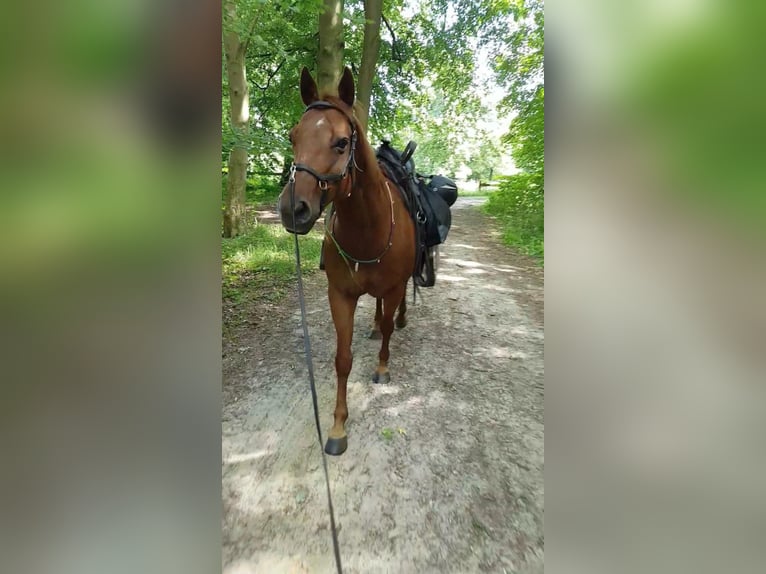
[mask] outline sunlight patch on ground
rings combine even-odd
[[[487,248],[485,247],[477,247],[465,244],[449,244],[450,248],[454,247],[467,249],[476,250],[487,250]]]
[[[437,279],[450,282],[455,282],[468,281],[468,278],[443,274],[439,274]]]
[[[406,404],[409,406],[419,406],[423,404],[423,397],[421,396],[416,396],[409,399]]]
[[[457,265],[459,267],[468,267],[472,268],[477,267],[484,267],[487,265],[474,261],[467,260],[461,259],[450,258],[446,258],[442,261],[453,264]]]
[[[487,349],[487,355],[491,357],[498,358],[511,358],[511,350],[506,347],[500,347],[492,346]]]
[[[410,411],[421,412],[425,404],[424,398],[421,396],[414,396],[403,403],[399,403],[386,408],[384,412],[391,416],[396,417],[403,413]]]
[[[260,210],[256,210],[255,212],[259,222],[268,222],[270,223],[279,221],[279,215],[275,212],[270,210],[266,211]]]
[[[261,450],[250,453],[244,454],[237,454],[231,455],[224,460],[224,465],[229,465],[254,460],[270,454],[269,450]]]
[[[401,387],[391,384],[387,384],[385,385],[373,385],[377,390],[376,394],[389,395],[395,395],[400,393]]]
[[[492,266],[492,270],[505,273],[516,273],[520,270],[519,269],[514,267],[508,266]]]
[[[446,403],[444,395],[442,392],[433,392],[428,398],[426,407],[443,407]]]
[[[487,285],[481,285],[482,288],[490,290],[495,291],[506,293],[510,293],[514,291],[512,289],[498,286],[489,284],[485,284]]]
[[[354,404],[353,408],[361,413],[367,410],[372,399],[373,395],[367,392],[367,387],[371,384],[365,380],[362,382],[348,382],[348,386],[347,401],[349,405]]]
[[[392,405],[394,406],[386,407],[383,412],[387,415],[391,417],[398,417],[400,413],[400,409],[402,408],[402,405]]]
[[[472,268],[465,271],[466,274],[478,275],[482,274],[486,274],[489,272],[488,271],[481,269],[476,268]]]

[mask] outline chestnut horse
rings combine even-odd
[[[337,378],[337,394],[333,425],[324,449],[328,454],[341,455],[347,448],[345,425],[348,415],[346,400],[347,380],[352,367],[352,340],[355,310],[360,296],[368,293],[377,299],[372,338],[382,338],[378,365],[371,380],[376,383],[389,383],[389,343],[394,327],[394,315],[397,308],[396,327],[406,326],[406,287],[415,265],[415,229],[407,207],[395,184],[385,177],[378,165],[376,156],[353,113],[355,90],[352,72],[346,67],[338,86],[338,96],[318,94],[317,85],[305,67],[301,76],[301,97],[307,108],[299,122],[290,132],[294,158],[289,181],[280,194],[278,206],[282,224],[290,233],[305,234],[311,230],[327,204],[333,203],[333,213],[327,217],[323,253],[328,284],[328,297],[337,339],[335,362]]]

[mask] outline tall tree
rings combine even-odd
[[[224,46],[228,84],[231,127],[236,140],[229,153],[223,228],[223,237],[233,237],[242,233],[248,158],[249,122],[250,117],[249,102],[249,90],[246,74],[245,61],[249,38],[241,39],[237,29],[237,10],[234,0],[227,0],[225,7],[225,19],[226,31],[224,37]]]
[[[486,135],[479,128],[485,114],[483,107],[487,86],[475,80],[475,62],[479,55],[477,42],[482,36],[505,47],[509,28],[509,13],[517,10],[517,3],[539,0],[429,0],[412,2],[405,0],[379,0],[224,0],[236,3],[238,20],[224,30],[235,29],[241,38],[249,38],[245,63],[248,76],[250,111],[249,131],[237,132],[230,118],[232,108],[227,76],[224,72],[222,159],[225,167],[234,146],[247,144],[247,170],[253,169],[253,196],[269,196],[268,188],[279,188],[278,176],[290,163],[290,145],[286,134],[304,107],[296,90],[297,71],[304,66],[318,70],[320,83],[325,76],[323,89],[334,92],[343,63],[351,65],[357,76],[360,121],[367,120],[367,132],[373,140],[388,137],[400,148],[411,138],[419,142],[416,161],[425,169],[453,173],[465,163],[470,167]]]
[[[506,179],[488,203],[488,209],[504,221],[506,240],[519,245],[530,253],[542,256],[544,252],[544,14],[543,0],[520,0],[511,6],[511,13],[517,24],[502,39],[493,63],[498,80],[508,88],[508,94],[501,104],[505,108],[514,110],[517,114],[510,124],[510,130],[503,139],[511,145],[515,164],[521,169],[520,173]]]
[[[525,0],[516,4],[514,16],[517,21],[517,26],[508,36],[505,43],[506,52],[497,55],[494,66],[498,79],[508,87],[509,93],[502,103],[506,108],[515,110],[518,115],[511,123],[510,130],[504,139],[511,144],[516,165],[525,172],[532,175],[539,189],[539,194],[543,194],[544,166],[544,12],[542,0]]]
[[[343,33],[343,0],[324,0],[324,9],[319,18],[319,52],[317,58],[317,85],[320,93],[335,93],[339,82],[343,63],[344,42]]]
[[[380,28],[382,13],[382,0],[364,0],[365,23],[364,28],[362,60],[357,85],[357,93],[359,120],[364,130],[367,126],[373,81],[378,60],[380,45]]]

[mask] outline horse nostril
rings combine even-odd
[[[295,207],[294,215],[295,215],[296,222],[304,222],[308,220],[310,216],[310,209],[308,203],[304,201],[299,201]]]

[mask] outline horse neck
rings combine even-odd
[[[358,154],[356,160],[359,169],[352,165],[354,177],[350,195],[336,200],[335,208],[338,218],[344,229],[353,230],[356,237],[363,237],[369,234],[373,234],[380,228],[389,226],[390,220],[390,200],[385,189],[385,180],[376,161],[370,159],[375,157],[370,149],[365,152]]]

